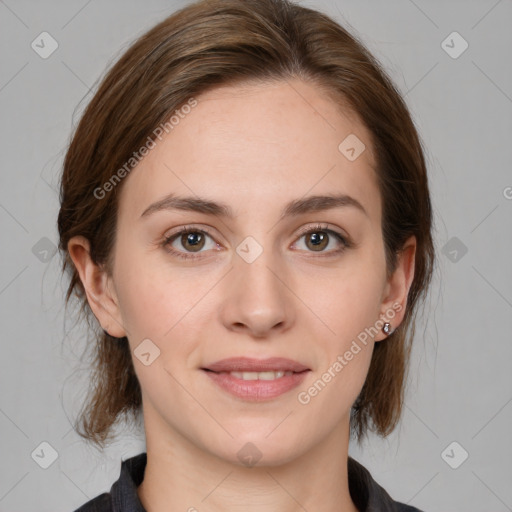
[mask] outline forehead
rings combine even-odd
[[[156,145],[130,173],[123,184],[119,207],[121,212],[134,217],[139,216],[149,204],[172,192],[179,195],[209,197],[232,205],[236,212],[249,209],[261,210],[262,204],[279,206],[304,195],[340,192],[355,196],[376,219],[380,218],[380,199],[375,176],[375,161],[369,132],[356,115],[332,99],[320,87],[297,80],[288,80],[275,83],[225,86],[211,90],[197,97],[197,104],[188,114],[179,116],[179,121],[161,140],[155,139]],[[355,160],[346,157],[354,155],[352,148],[358,153],[365,147]]]

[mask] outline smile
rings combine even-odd
[[[267,371],[255,372],[223,371],[219,372],[203,369],[202,372],[209,377],[218,388],[232,396],[242,399],[246,401],[259,402],[273,399],[283,395],[301,384],[310,370],[305,370],[300,372],[286,371]]]
[[[227,373],[232,376],[236,378],[248,381],[249,380],[273,380],[281,378],[284,376],[290,376],[295,372],[289,371],[280,371],[275,371],[253,372],[240,372],[236,371],[228,372],[217,372],[220,373]]]

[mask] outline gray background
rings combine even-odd
[[[434,284],[417,331],[402,424],[386,441],[374,436],[361,449],[351,444],[350,454],[365,465],[393,498],[429,511],[512,511],[512,443],[510,432],[512,413],[512,268],[510,264],[512,197],[512,76],[510,55],[512,48],[512,1],[455,1],[395,0],[386,2],[309,0],[303,4],[325,11],[361,38],[380,60],[403,93],[426,146],[434,208],[439,261]],[[82,327],[73,328],[73,317],[64,315],[63,299],[66,282],[59,275],[60,260],[52,251],[57,243],[58,176],[71,131],[103,72],[135,38],[187,2],[153,1],[30,1],[0,0],[0,109],[1,172],[0,203],[1,246],[0,299],[2,338],[0,365],[0,511],[70,511],[109,488],[119,474],[120,460],[145,450],[142,432],[124,430],[116,443],[103,454],[86,445],[69,425],[87,381],[87,367],[78,360],[85,342]],[[43,60],[30,45],[45,30],[60,45],[51,56]],[[40,467],[30,455],[45,441],[55,448],[59,456],[47,470]],[[444,50],[446,44],[460,51],[462,40],[446,38],[456,30],[470,46],[455,59]],[[462,449],[470,455],[456,470],[448,465],[461,463]],[[444,451],[455,440],[459,445]]]

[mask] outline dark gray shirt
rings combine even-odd
[[[137,487],[142,483],[148,455],[144,452],[121,462],[120,478],[112,486],[110,491],[99,495],[80,507],[74,512],[146,512],[141,503],[137,493]],[[360,512],[423,512],[416,508],[393,500],[390,496],[372,477],[366,468],[349,456],[348,461],[348,470],[349,490],[352,500]]]

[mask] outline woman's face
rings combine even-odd
[[[125,178],[120,197],[113,275],[101,307],[93,306],[102,324],[115,336],[128,335],[136,373],[142,388],[146,435],[161,439],[183,438],[205,451],[229,461],[245,463],[247,452],[271,465],[291,460],[332,436],[348,435],[349,412],[365,381],[375,341],[384,339],[381,319],[395,327],[401,322],[406,294],[412,276],[399,267],[392,281],[386,281],[385,255],[381,229],[381,201],[376,179],[369,131],[356,119],[343,116],[321,89],[297,80],[262,86],[222,87],[196,98],[198,102]],[[267,372],[257,381],[204,370],[220,360],[239,357],[255,359],[286,358],[308,370],[283,377]],[[313,196],[345,197],[344,201],[311,200]],[[272,362],[264,368],[279,370],[281,363]],[[189,227],[189,234],[173,236],[183,227]],[[203,201],[227,206],[227,213],[220,206],[204,205]],[[169,197],[178,202],[159,203]]]

